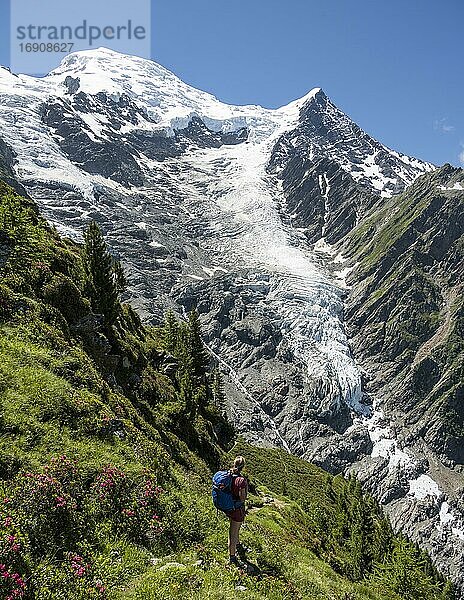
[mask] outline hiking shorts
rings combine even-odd
[[[243,506],[244,507],[237,508],[232,511],[228,516],[231,521],[238,522],[244,522],[245,518],[245,507]]]

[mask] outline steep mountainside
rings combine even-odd
[[[372,460],[358,464],[353,467],[387,507],[395,525],[416,539],[436,554],[438,564],[450,565],[461,581],[464,573],[463,551],[464,521],[462,517],[464,486],[463,450],[464,446],[464,220],[464,172],[449,165],[419,179],[400,196],[373,210],[347,238],[343,252],[358,264],[350,276],[352,284],[347,312],[354,353],[371,379],[365,389],[374,401],[374,412],[368,426],[373,443]],[[450,549],[445,556],[438,556],[444,546]],[[411,506],[411,495],[419,501],[415,507]]]
[[[114,290],[116,268],[94,223],[87,231],[84,249],[58,236],[37,214],[32,205],[0,180],[1,279],[0,284],[0,596],[6,600],[82,600],[194,598],[228,598],[269,599],[305,598],[369,600],[453,600],[452,587],[434,570],[428,556],[392,531],[380,509],[353,478],[332,477],[320,469],[282,451],[252,448],[240,441],[226,457],[233,432],[221,413],[222,391],[217,371],[212,371],[202,343],[196,313],[191,313],[187,322],[177,322],[170,313],[162,328],[146,328],[128,305],[120,305]],[[209,494],[212,471],[230,462],[238,451],[245,455],[251,472],[249,510],[244,540],[249,548],[246,561],[239,569],[225,564],[227,519],[215,517]]]
[[[113,250],[121,259],[129,276],[127,298],[147,322],[159,322],[167,306],[180,313],[196,308],[200,315],[206,344],[226,377],[228,411],[238,431],[256,444],[280,446],[337,474],[353,467],[377,483],[371,489],[388,503],[394,524],[407,526],[414,539],[424,544],[423,524],[433,523],[430,530],[443,538],[434,550],[437,560],[459,578],[458,558],[446,559],[464,548],[459,501],[453,485],[463,485],[459,471],[462,419],[458,378],[459,368],[460,311],[452,298],[460,298],[462,247],[458,245],[461,192],[460,172],[435,171],[433,166],[388,149],[362,131],[317,88],[299,100],[277,110],[225,105],[209,94],[191,88],[158,64],[102,49],[69,55],[59,68],[41,80],[0,71],[0,133],[9,163],[46,218],[66,234],[79,240],[85,223],[95,219],[102,227]],[[398,471],[401,487],[394,482],[387,464],[393,447],[405,453],[423,443],[432,454],[409,472]],[[414,382],[426,380],[416,374],[416,365],[429,374],[428,354],[438,354],[429,365],[437,380],[422,389]],[[429,406],[436,418],[430,430],[423,428]],[[432,521],[423,503],[443,516]],[[427,473],[438,483],[421,488]],[[432,470],[435,459],[448,468]],[[395,400],[403,389],[401,412]],[[438,405],[447,413],[442,423]]]

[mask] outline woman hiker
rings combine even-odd
[[[244,502],[242,506],[233,510],[232,512],[228,514],[230,523],[228,540],[229,560],[230,564],[238,565],[239,563],[236,555],[237,549],[244,551],[244,547],[239,543],[239,534],[241,526],[245,519],[245,501],[247,497],[248,489],[248,483],[246,478],[240,475],[245,465],[245,460],[243,456],[237,456],[234,460],[233,466],[230,472],[234,475],[232,485],[232,494],[234,501],[239,501]]]

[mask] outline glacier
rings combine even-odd
[[[325,381],[330,387],[334,413],[340,403],[345,403],[357,413],[368,415],[371,409],[362,402],[361,374],[351,354],[343,323],[344,271],[331,273],[317,254],[324,249],[324,235],[313,247],[305,241],[304,232],[283,215],[282,185],[277,176],[268,174],[266,167],[274,145],[284,134],[297,129],[302,108],[309,105],[322,90],[315,88],[302,98],[276,110],[253,106],[233,106],[222,103],[210,94],[196,90],[156,63],[101,48],[68,55],[58,68],[42,79],[14,75],[3,69],[0,74],[0,135],[16,153],[16,173],[27,189],[30,183],[54,185],[79,193],[86,202],[74,227],[63,221],[63,206],[43,195],[36,198],[50,220],[60,231],[77,239],[86,220],[100,210],[96,192],[110,189],[124,199],[137,193],[110,178],[87,173],[62,152],[57,136],[41,120],[42,104],[51,97],[70,103],[69,81],[78,82],[79,93],[92,96],[104,93],[116,103],[126,94],[141,108],[140,114],[115,129],[106,114],[75,109],[89,137],[95,142],[116,135],[122,140],[131,131],[157,133],[169,137],[199,117],[209,130],[224,133],[246,128],[248,136],[244,143],[194,150],[179,158],[157,162],[139,152],[136,159],[151,186],[169,178],[171,188],[179,189],[179,197],[190,196],[181,206],[190,219],[206,218],[214,236],[204,251],[210,263],[202,270],[207,276],[241,267],[269,275],[265,302],[279,315],[282,334],[295,357],[305,365],[304,374],[307,379]],[[341,156],[340,165],[357,179],[369,179],[374,189],[383,194],[393,175],[383,177],[376,162],[377,150],[361,149],[365,156],[352,165],[346,156]],[[407,172],[414,165],[413,177],[431,167],[414,159],[388,151],[398,162],[398,177],[412,178]],[[319,182],[327,213],[331,182],[325,172]],[[339,111],[332,109],[334,119],[346,128],[348,119]],[[144,230],[151,228],[145,214],[140,214],[136,226]],[[184,268],[183,276],[192,279],[202,277]],[[162,241],[150,238],[147,245],[162,247]],[[126,209],[125,200],[118,204]]]
[[[406,477],[410,502],[432,500],[436,505],[435,525],[464,540],[464,525],[433,478],[420,472],[420,467],[396,438],[379,405],[364,397],[363,372],[352,354],[344,322],[345,299],[350,287],[347,278],[356,265],[346,261],[338,248],[331,217],[346,200],[341,181],[379,201],[403,189],[434,166],[385,147],[361,130],[316,87],[300,99],[278,109],[225,104],[209,93],[193,88],[157,63],[102,48],[68,55],[57,69],[41,79],[0,70],[0,138],[13,150],[15,173],[48,220],[66,235],[80,241],[84,225],[92,218],[100,223],[114,252],[118,253],[129,273],[129,299],[147,319],[159,320],[162,310],[171,306],[180,312],[179,296],[209,304],[201,314],[208,332],[207,346],[229,379],[231,395],[237,394],[229,412],[240,431],[259,443],[270,443],[314,460],[345,442],[344,453],[352,445],[375,463],[383,460],[387,475]],[[275,342],[269,363],[231,327],[207,315],[215,312],[223,317],[234,293],[242,302],[227,310],[243,328],[271,329]],[[128,153],[121,165],[138,176],[139,183],[128,183],[97,164],[90,168],[76,151],[83,141],[111,167],[113,156],[109,148],[125,147]],[[363,206],[353,202],[353,226],[361,219]],[[312,194],[320,212],[307,214],[308,197]],[[296,370],[301,378],[287,394],[285,384],[294,383]],[[335,432],[327,425],[330,419],[341,419]],[[321,221],[319,230],[310,229],[314,215]],[[320,420],[316,428],[310,422],[308,410]],[[295,204],[288,205],[289,191],[295,191]],[[334,468],[344,470],[348,465],[340,461]],[[284,390],[276,405],[276,388]],[[73,134],[78,142],[66,147]],[[155,152],[168,147],[161,158]]]

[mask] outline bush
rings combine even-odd
[[[156,370],[150,365],[144,369],[141,375],[141,382],[138,390],[140,397],[148,403],[152,408],[159,404],[163,404],[175,402],[176,396],[171,380],[165,375]]]
[[[198,497],[186,494],[184,489],[184,494],[180,495],[172,493],[161,499],[160,507],[164,515],[164,532],[163,539],[171,548],[178,549],[190,548],[195,544],[203,542],[211,524],[211,520],[213,513],[208,509],[204,503],[199,501]]]
[[[92,486],[89,501],[90,510],[98,520],[105,519],[110,522],[113,529],[116,533],[122,533],[132,540],[147,545],[152,545],[163,532],[162,519],[159,498],[164,491],[148,473],[137,482],[120,469],[113,466],[106,466],[97,476]]]
[[[29,541],[30,550],[31,554],[37,557],[49,554],[60,555],[65,549],[73,546],[80,537],[85,526],[80,507],[84,493],[81,480],[78,474],[76,465],[63,455],[59,459],[55,459],[40,473],[27,472],[18,476],[13,484],[10,503],[11,513],[20,523]]]
[[[43,562],[33,571],[30,581],[30,587],[34,598],[42,600],[105,600],[107,596],[105,585],[96,577],[94,568],[91,562],[78,553],[71,552],[67,554],[63,561],[57,564],[50,562]]]
[[[5,498],[0,510],[0,587],[1,597],[7,600],[11,600],[15,598],[24,598],[26,593],[26,579],[25,575],[29,574],[29,566],[26,558],[28,547],[27,539],[22,533],[18,525],[18,520],[13,516],[9,498]]]
[[[44,301],[50,304],[59,310],[68,323],[74,323],[90,311],[90,304],[88,300],[82,297],[80,290],[70,278],[59,273],[54,275],[49,282],[44,285],[42,292]]]
[[[11,316],[13,311],[13,307],[14,297],[12,291],[8,287],[4,285],[0,285],[0,321],[7,321]]]

